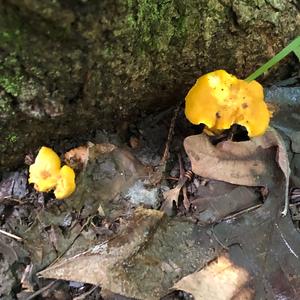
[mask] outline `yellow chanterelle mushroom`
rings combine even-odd
[[[239,79],[223,70],[217,70],[200,77],[188,93],[186,97],[185,115],[190,122],[194,124],[198,124],[202,123],[206,125],[208,129],[214,133],[218,133],[221,130],[228,129],[234,124],[238,124],[243,126],[247,129],[249,137],[258,136],[264,134],[269,124],[270,117],[270,113],[264,100],[263,87],[256,81],[247,82]]]
[[[42,147],[39,152],[36,158],[34,163],[29,168],[29,177],[28,182],[33,183],[36,190],[40,192],[47,192],[54,188],[56,185],[60,170],[60,166],[61,164],[60,159],[56,153],[51,149],[47,147]]]
[[[33,183],[36,190],[40,192],[48,192],[54,189],[54,193],[57,199],[63,199],[71,195],[74,191],[76,187],[75,180],[75,175],[74,170],[70,167],[66,165],[60,168],[61,164],[60,159],[56,153],[51,149],[47,147],[42,147],[39,152],[36,158],[34,163],[29,168],[29,177],[28,182]]]
[[[74,191],[76,187],[75,182],[75,174],[74,170],[70,167],[66,165],[61,168],[60,173],[59,179],[58,179],[56,187],[54,191],[54,193],[57,199],[63,199],[69,197]]]

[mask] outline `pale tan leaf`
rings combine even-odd
[[[229,259],[227,255],[222,255],[203,269],[187,276],[183,278],[173,286],[175,289],[184,291],[192,294],[195,300],[206,300],[210,299],[217,300],[229,300],[233,299],[248,300],[253,299],[253,291],[245,286],[246,286],[252,278],[246,270],[236,265]]]

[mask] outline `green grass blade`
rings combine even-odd
[[[293,50],[299,61],[300,63],[300,46],[297,46],[299,47]]]
[[[267,62],[253,73],[244,80],[248,82],[249,82],[256,79],[256,78],[260,76],[264,73],[270,68],[288,55],[289,53],[294,52],[295,54],[298,58],[300,61],[300,36],[299,36],[295,39],[288,45],[276,55]]]

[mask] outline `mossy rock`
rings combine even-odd
[[[190,0],[186,1],[176,0],[165,1],[135,0],[102,1],[90,0],[61,0],[53,1],[28,0],[0,0],[0,146],[1,169],[18,167],[23,161],[25,154],[36,149],[43,144],[52,145],[66,138],[80,137],[83,141],[94,130],[100,128],[115,130],[124,121],[133,120],[142,113],[164,108],[181,100],[200,74],[221,68],[244,78],[280,50],[291,40],[300,33],[299,11],[297,5],[288,0],[278,1],[269,0],[253,1]],[[292,69],[297,59],[291,57],[272,72],[282,76]]]

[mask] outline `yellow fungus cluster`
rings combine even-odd
[[[54,193],[57,199],[62,199],[66,198],[71,195],[74,191],[76,187],[75,180],[75,174],[73,169],[66,165],[61,168],[61,164],[60,159],[56,153],[51,149],[47,147],[42,147],[39,152],[36,158],[34,163],[29,168],[29,177],[28,182],[33,183],[36,190],[40,192],[48,192],[54,189]]]
[[[202,123],[206,125],[209,130],[214,133],[219,133],[221,130],[228,129],[234,124],[238,124],[243,126],[247,129],[249,137],[262,135],[268,127],[270,118],[270,113],[264,100],[263,87],[256,81],[247,82],[239,79],[223,70],[218,70],[202,76],[198,79],[195,85],[191,89],[186,97],[185,115],[190,122],[194,124],[198,124]]]

